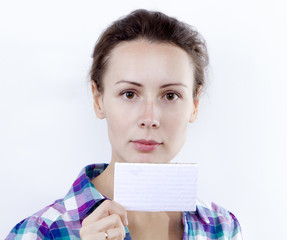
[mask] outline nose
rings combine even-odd
[[[145,103],[143,107],[143,111],[139,118],[138,122],[138,126],[141,128],[150,128],[157,129],[160,125],[160,124],[157,112],[158,112],[154,104],[155,103]]]

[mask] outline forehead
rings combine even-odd
[[[165,43],[146,41],[148,40],[135,40],[118,44],[112,51],[108,60],[108,65],[105,78],[123,78],[127,80],[131,77],[131,80],[141,80],[153,78],[154,79],[166,79],[179,80],[187,78],[192,82],[193,76],[193,65],[190,56],[181,48],[171,44]]]

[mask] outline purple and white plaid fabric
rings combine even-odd
[[[23,220],[14,227],[9,234],[6,239],[10,240],[15,239],[37,239],[80,239],[79,232],[83,219],[96,209],[106,198],[96,190],[91,180],[99,175],[106,168],[108,164],[93,164],[84,168],[65,197],[56,201],[33,215]],[[195,212],[183,212],[182,219],[184,226],[183,240],[189,240],[194,239],[199,240],[203,240],[217,239],[224,240],[228,239],[233,240],[238,240],[242,239],[240,226],[238,221],[234,215],[223,208],[213,203],[209,203],[198,200],[197,207]],[[128,229],[126,226],[126,235],[125,240],[132,240]]]

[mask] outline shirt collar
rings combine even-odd
[[[74,182],[71,188],[67,194],[64,199],[64,204],[68,214],[73,221],[81,221],[88,215],[97,207],[107,198],[99,192],[96,189],[91,181],[105,170],[108,164],[104,163],[102,164],[94,164],[86,166],[80,173],[78,177]]]

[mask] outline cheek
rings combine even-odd
[[[185,139],[185,136],[188,130],[189,121],[187,119],[183,120],[182,118],[173,118],[175,119],[171,119],[168,129],[171,129],[169,130],[171,137],[179,138],[184,139]]]
[[[115,138],[122,138],[127,132],[130,127],[131,129],[132,121],[132,115],[129,113],[117,103],[110,103],[112,104],[108,104],[105,106],[107,110],[106,113],[106,117],[107,125],[110,137]],[[113,140],[112,138],[111,141]]]
[[[188,130],[190,117],[191,112],[186,110],[188,108],[183,108],[184,110],[180,109],[164,114],[162,120],[161,119],[161,124],[165,131],[165,135],[168,139],[168,143],[172,144],[176,149],[182,147],[185,141]]]
[[[188,126],[191,114],[191,110],[189,110],[190,108],[183,106],[180,108],[174,108],[162,111],[162,116],[161,121],[163,126],[164,125],[171,128],[171,131],[173,128],[176,132],[176,129],[186,129]]]

